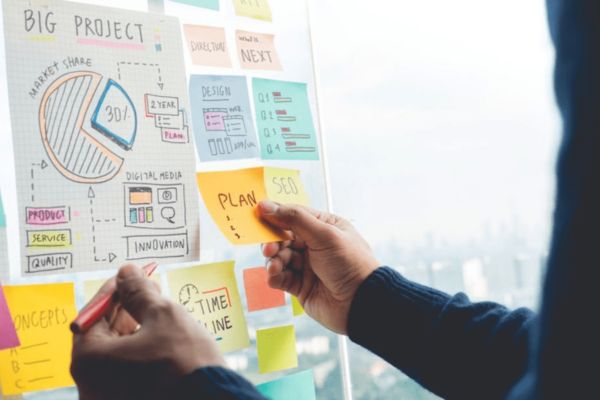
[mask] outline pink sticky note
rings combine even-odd
[[[229,55],[224,28],[192,25],[183,25],[184,30],[188,47],[192,60],[193,64],[209,66],[231,68],[231,61]]]
[[[0,284],[0,350],[16,347],[20,345],[20,344],[13,322],[5,297],[4,292]]]
[[[238,30],[236,33],[236,39],[240,64],[243,69],[262,70],[283,70],[274,43],[275,36],[271,34],[265,34]]]

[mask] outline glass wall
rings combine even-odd
[[[559,134],[559,122],[552,91],[552,48],[547,30],[544,3],[513,0],[498,3],[464,0],[445,2],[430,0],[393,2],[378,0],[368,2],[334,0],[313,3],[312,24],[320,86],[320,102],[327,142],[334,210],[352,221],[371,243],[381,263],[395,268],[410,279],[452,293],[464,291],[474,300],[493,300],[511,307],[537,307],[541,275],[546,259],[554,189],[553,169]],[[435,398],[407,377],[357,345],[349,345],[355,399],[426,399]]]

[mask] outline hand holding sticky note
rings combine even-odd
[[[276,231],[261,221],[256,212],[256,207],[260,201],[268,199],[284,204],[294,203],[308,205],[308,197],[301,180],[299,171],[286,169],[265,167],[226,171],[197,173],[197,182],[206,206],[213,219],[226,238],[233,244],[250,244],[280,241],[285,239],[282,233]]]
[[[260,220],[256,212],[256,207],[260,201],[267,199],[267,194],[265,189],[263,168],[251,168],[239,170],[197,173],[197,180],[205,205],[219,228],[228,240],[234,244],[252,244],[264,242],[273,242],[283,240],[284,236],[272,229]]]

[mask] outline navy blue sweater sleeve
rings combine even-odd
[[[197,370],[186,376],[180,384],[176,398],[179,400],[190,400],[194,399],[201,400],[207,399],[232,400],[268,400],[261,395],[251,383],[233,371],[224,368],[216,367],[206,367]]]
[[[503,398],[527,368],[529,331],[535,317],[532,311],[522,308],[511,312],[501,305],[489,302],[473,303],[462,293],[452,296],[407,280],[394,270],[383,266],[370,275],[357,291],[351,307],[348,328],[350,339],[380,356],[433,392],[447,399],[483,399],[490,400]]]

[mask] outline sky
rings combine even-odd
[[[312,2],[312,30],[319,83],[320,110],[326,139],[334,209],[339,214],[351,219],[373,245],[393,240],[408,246],[420,244],[429,233],[448,242],[463,241],[478,237],[485,225],[498,229],[517,226],[533,240],[546,244],[553,209],[555,155],[560,136],[559,121],[552,90],[553,50],[548,34],[543,0],[490,2],[475,0],[408,0],[384,1],[328,0]]]

